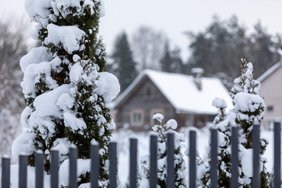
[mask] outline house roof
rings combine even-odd
[[[277,70],[281,67],[282,63],[281,61],[275,64],[271,67],[265,72],[257,79],[258,81],[262,82],[271,75]]]
[[[216,97],[226,100],[227,105],[230,109],[232,106],[232,101],[227,90],[218,78],[207,78],[205,77],[201,78],[202,88],[201,90],[198,89],[194,81],[193,75],[191,76],[173,73],[168,73],[150,70],[146,70],[141,73],[125,91],[119,96],[115,102],[114,107],[125,101],[126,99],[131,93],[138,84],[144,77],[148,77],[158,88],[167,99],[178,112],[185,112],[199,114],[215,114],[218,110],[212,106],[212,102]]]

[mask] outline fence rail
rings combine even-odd
[[[274,136],[273,140],[274,144],[273,188],[277,188],[281,187],[281,123],[276,122],[274,125]],[[253,170],[252,187],[256,188],[260,187],[260,158],[259,154],[260,148],[260,125],[254,125],[253,130]],[[232,127],[231,146],[231,175],[230,188],[238,188],[238,178],[239,174],[238,169],[239,162],[238,153],[238,127]],[[188,169],[189,173],[189,183],[187,182],[190,188],[196,188],[197,175],[196,157],[197,153],[196,148],[196,144],[197,136],[195,131],[189,131],[189,165]],[[136,138],[131,138],[129,147],[130,153],[129,168],[129,188],[137,188],[137,175],[138,171],[137,148],[138,142]],[[217,179],[218,145],[217,130],[211,128],[211,136],[210,140],[211,144],[211,160],[210,164],[211,184],[211,188],[217,188]],[[157,188],[157,135],[150,135],[150,159],[149,182],[150,188]],[[167,188],[174,188],[174,133],[168,133],[167,151],[168,155],[167,160]],[[109,156],[110,188],[117,188],[117,143],[112,142],[109,146]],[[91,188],[98,188],[99,166],[99,147],[96,145],[91,145],[91,171],[90,176],[91,184]],[[69,149],[69,188],[73,188],[77,187],[77,149],[72,147]],[[51,151],[50,182],[51,188],[59,188],[59,171],[59,151]],[[35,184],[36,188],[43,188],[44,176],[44,154],[39,152],[35,156]],[[19,156],[19,188],[27,188],[27,156]],[[11,179],[10,174],[10,159],[6,157],[2,157],[2,173],[1,188],[9,188]]]

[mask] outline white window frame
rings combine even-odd
[[[132,111],[131,110],[130,117],[130,124],[133,126],[142,126],[144,123],[144,111],[141,109],[136,109]],[[137,117],[139,118],[136,118]]]

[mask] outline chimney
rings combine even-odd
[[[191,71],[194,79],[194,82],[197,88],[200,90],[202,89],[202,76],[204,72],[204,69],[197,67],[194,68],[193,67]]]

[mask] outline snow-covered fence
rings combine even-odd
[[[274,123],[274,152],[273,183],[274,188],[281,186],[281,123]],[[254,125],[252,134],[253,152],[253,169],[252,187],[261,187],[260,182],[260,142],[260,125]],[[238,164],[239,166],[238,145],[238,127],[232,127],[231,146],[231,175],[230,188],[236,188],[239,186],[238,181],[239,171]],[[197,156],[196,141],[196,131],[189,131],[189,177],[189,182],[187,185],[191,188],[197,187],[197,169],[196,160]],[[174,188],[175,175],[174,156],[175,147],[174,139],[174,133],[168,133],[167,138],[167,188]],[[211,129],[211,148],[210,177],[211,175],[210,188],[217,188],[218,137],[218,133],[216,129]],[[138,172],[137,147],[138,144],[137,139],[133,138],[130,141],[129,151],[130,149],[129,172],[129,187],[134,188],[138,186],[138,180],[137,176]],[[150,159],[149,182],[150,188],[156,188],[157,182],[157,167],[158,161],[157,156],[158,148],[156,135],[151,135],[150,140]],[[117,144],[113,142],[109,144],[109,171],[110,181],[109,188],[117,188],[117,165],[118,161],[117,154]],[[92,144],[91,149],[90,179],[91,183],[89,187],[94,188],[98,187],[99,169],[99,146]],[[69,188],[77,188],[77,172],[80,167],[78,166],[77,161],[78,152],[75,147],[71,147],[69,153]],[[59,188],[59,151],[51,151],[50,182],[51,188]],[[35,156],[35,188],[43,188],[44,182],[44,154],[38,151]],[[19,156],[19,188],[27,188],[27,156]],[[10,159],[7,157],[2,157],[2,175],[1,188],[9,188],[11,179],[10,176]]]

